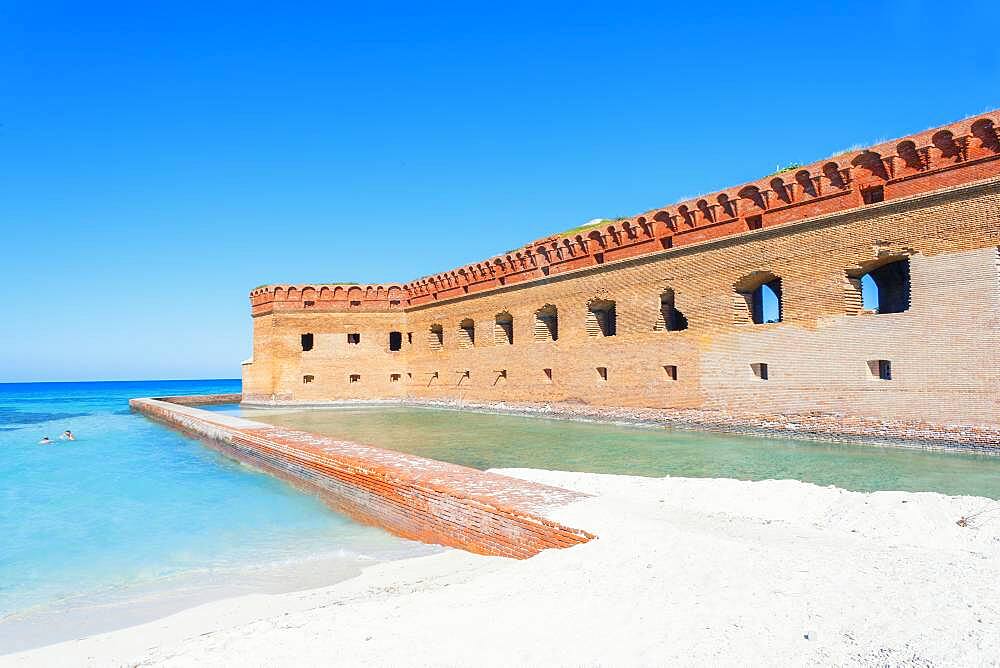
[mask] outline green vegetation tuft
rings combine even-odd
[[[266,283],[255,286],[253,290],[273,285],[302,285],[323,287],[324,286],[330,287],[339,286],[343,286],[360,285],[360,283],[354,282],[346,281],[344,282],[293,282],[289,283],[273,282]]]
[[[783,167],[777,166],[775,171],[767,176],[772,176],[796,170],[801,169],[804,165],[800,163],[794,162]]]
[[[617,223],[630,219],[626,216],[622,216],[612,219],[601,219],[595,222],[588,223],[580,226],[575,227],[556,233],[551,236],[567,236],[590,230],[611,224]]]

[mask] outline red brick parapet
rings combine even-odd
[[[580,232],[543,238],[506,254],[399,285],[275,285],[259,287],[250,293],[253,316],[274,311],[309,309],[379,311],[401,309],[504,286],[541,279],[564,272],[658,252],[690,244],[740,234],[859,208],[871,203],[895,200],[1000,176],[1000,109],[858,151],[849,151],[806,166],[774,174],[762,179]]]
[[[250,292],[252,315],[280,311],[323,310],[373,312],[387,312],[401,310],[408,305],[408,296],[399,284],[368,285],[350,284],[277,284],[261,286]]]
[[[544,549],[568,547],[594,539],[592,534],[562,525],[544,516],[551,510],[586,497],[579,493],[411,455],[193,408],[187,398],[170,397],[161,399],[131,399],[130,405],[147,416],[208,439],[209,444],[229,455],[319,493],[335,509],[359,521],[381,527],[406,538],[464,549],[475,553],[520,558],[530,557]]]
[[[955,123],[831,158],[719,192],[650,211],[597,228],[543,239],[501,256],[403,284],[412,306],[456,296],[538,279],[563,272],[645,254],[862,207],[868,203],[897,199],[1000,176],[1000,111],[993,111]]]

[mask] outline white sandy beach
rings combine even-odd
[[[561,510],[555,518],[600,535],[598,540],[566,550],[548,551],[526,561],[481,557],[457,551],[373,566],[356,578],[326,588],[288,594],[251,596],[214,602],[143,625],[0,658],[0,665],[88,665],[271,666],[332,664],[399,665],[582,665],[743,664],[980,665],[1000,662],[1000,504],[981,498],[895,492],[864,494],[792,481],[745,482],[720,479],[644,478],[517,469],[500,472],[596,495]],[[955,520],[985,508],[989,509],[963,529]]]

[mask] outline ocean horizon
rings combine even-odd
[[[164,384],[175,383],[241,383],[240,378],[195,378],[193,379],[109,379],[87,380],[48,380],[26,381],[0,381],[0,386],[5,385],[85,385],[89,384],[152,383]]]

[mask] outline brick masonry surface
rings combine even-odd
[[[320,494],[335,509],[362,522],[379,526],[406,538],[455,547],[482,554],[521,558],[530,557],[543,549],[567,547],[594,539],[593,534],[567,527],[544,517],[551,510],[586,496],[579,493],[388,450],[368,446],[198,409],[193,405],[229,402],[233,395],[196,397],[173,397],[162,399],[131,399],[130,406],[145,415],[206,439],[208,443],[226,454]]]
[[[573,235],[547,238],[500,257],[401,285],[270,285],[252,290],[253,356],[243,367],[244,400],[261,403],[397,400],[510,405],[544,403],[583,407],[707,411],[734,427],[772,417],[798,424],[823,422],[823,432],[855,435],[848,423],[891,424],[902,439],[939,430],[944,442],[963,430],[991,447],[1000,420],[1000,112],[992,112],[902,139]],[[896,312],[869,312],[861,307],[860,276],[894,261],[906,265],[905,305]],[[781,299],[781,322],[754,324],[750,290],[774,280]],[[663,303],[686,319],[687,329],[671,331]]]

